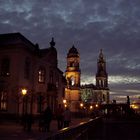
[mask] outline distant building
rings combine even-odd
[[[79,53],[75,47],[73,45],[71,49],[70,47],[68,54],[67,55],[67,66],[65,74],[65,77],[67,82],[65,90],[65,98],[67,102],[67,103],[73,112],[74,112],[79,109],[80,103],[81,102],[96,104],[108,104],[109,102],[109,96],[108,79],[108,75],[106,71],[106,63],[101,49],[97,63],[96,83],[96,85],[92,84],[94,83],[83,85],[80,84],[81,71],[79,66],[80,62],[80,57]]]
[[[96,80],[96,85],[90,84],[82,85],[81,88],[81,98],[83,102],[95,104],[104,104],[102,103],[108,104],[109,102],[109,96],[108,79],[108,75],[106,71],[106,64],[105,59],[103,55],[102,51],[101,49],[97,63],[97,67]]]
[[[94,104],[98,103],[99,97],[98,98],[98,93],[94,91],[96,91],[96,86],[92,84],[84,84],[86,85],[82,85],[81,88],[81,98],[83,102],[88,103]]]
[[[69,50],[67,56],[67,66],[65,74],[66,81],[67,85],[66,83],[65,94],[65,98],[67,101],[67,103],[70,108],[72,112],[77,112],[79,107],[80,95],[80,81],[81,71],[79,65],[80,62],[79,53],[75,47],[73,45]]]
[[[106,62],[102,52],[102,50],[100,50],[99,59],[98,57],[97,66],[96,81],[96,85],[98,94],[100,94],[100,101],[98,102],[103,103],[109,103],[109,94],[108,79],[108,73],[106,71]]]
[[[38,45],[35,45],[19,33],[11,33],[7,34],[1,34],[0,37],[0,113],[17,114],[30,113],[37,114],[43,111],[45,107],[49,105],[55,113],[56,106],[60,103],[62,103],[62,97],[64,96],[65,82],[62,71],[58,69],[57,62],[57,53],[54,40],[52,39],[50,43],[50,47],[44,49],[40,49]]]

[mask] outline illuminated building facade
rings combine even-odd
[[[90,84],[82,85],[81,88],[81,98],[83,102],[93,104],[108,104],[109,102],[109,96],[108,79],[108,75],[106,71],[106,62],[104,57],[103,54],[102,50],[100,50],[99,56],[97,62],[97,66],[96,81],[96,85]]]
[[[106,63],[105,59],[103,55],[102,49],[101,48],[99,55],[99,57],[97,62],[97,66],[96,81],[96,86],[99,97],[100,97],[99,100],[100,103],[109,103],[109,95],[108,80],[108,75],[106,71]]]
[[[44,49],[40,49],[38,45],[31,42],[19,33],[12,33],[8,34],[1,34],[0,37],[0,113],[14,114],[18,114],[27,113],[37,114],[41,112],[45,109],[48,104],[54,112],[57,105],[62,102],[62,96],[64,95],[65,85],[65,81],[63,76],[63,72],[58,68],[57,63],[57,53],[54,40],[52,39],[49,47]]]
[[[84,84],[86,85],[82,85],[81,88],[81,98],[83,102],[88,103],[94,104],[98,103],[98,93],[94,91],[96,91],[96,86],[93,84]]]
[[[65,94],[65,98],[67,101],[67,103],[70,108],[72,112],[77,112],[79,107],[80,95],[80,79],[81,71],[79,65],[80,62],[79,53],[75,47],[73,45],[69,50],[67,56],[67,66],[65,74],[66,81],[67,85],[66,83]]]

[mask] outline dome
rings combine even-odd
[[[74,46],[74,44],[70,49],[68,53],[68,56],[78,56],[79,54],[77,50]]]

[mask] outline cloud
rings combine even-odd
[[[58,51],[58,61],[60,69],[65,71],[66,65],[66,61],[65,61],[67,53],[70,47],[74,44],[76,48],[78,48],[80,55],[80,64],[82,75],[82,82],[88,82],[86,83],[94,82],[96,72],[97,68],[97,60],[100,48],[102,48],[106,59],[107,65],[107,71],[109,76],[109,80],[110,86],[113,90],[121,88],[122,89],[128,87],[128,83],[132,90],[136,88],[140,89],[138,85],[140,66],[140,56],[139,58],[140,50],[139,46],[140,42],[139,35],[140,37],[140,1],[138,0],[97,0],[70,0],[32,0],[34,1],[24,0],[21,1],[17,0],[9,0],[5,1],[0,1],[0,33],[15,32],[20,32],[28,39],[34,43],[38,43],[41,48],[48,48],[51,37],[54,37],[56,44],[56,48]]]
[[[136,84],[140,84],[140,77],[132,77],[123,75],[121,76],[109,76],[109,83],[114,84],[132,84],[130,83]]]

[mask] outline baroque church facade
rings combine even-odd
[[[83,85],[80,84],[81,80],[80,79],[81,74],[80,65],[80,56],[78,51],[73,45],[72,48],[69,49],[67,56],[67,66],[65,74],[65,77],[67,82],[65,90],[65,98],[68,102],[68,104],[71,109],[71,110],[75,111],[79,109],[80,105],[81,102],[91,104],[104,104],[102,103],[108,104],[109,102],[109,96],[108,79],[108,75],[106,71],[106,63],[102,50],[100,51],[98,60],[97,61],[97,66],[96,81],[96,85],[92,84],[94,83]]]

